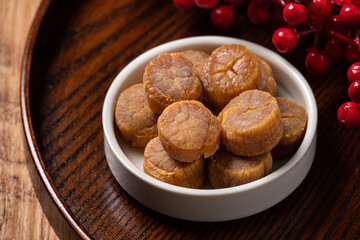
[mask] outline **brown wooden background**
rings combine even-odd
[[[52,0],[39,29],[32,54],[26,55],[29,65],[28,85],[31,119],[33,124],[35,144],[39,151],[39,159],[54,190],[54,198],[62,201],[64,211],[69,213],[83,236],[96,239],[146,239],[150,238],[167,239],[296,239],[306,238],[315,239],[358,239],[360,234],[360,205],[359,178],[360,136],[359,130],[347,129],[337,124],[336,111],[341,102],[347,101],[346,91],[348,84],[345,77],[348,62],[334,63],[329,72],[320,76],[313,76],[306,71],[303,63],[306,49],[311,42],[310,38],[303,39],[295,52],[284,56],[296,66],[308,80],[315,93],[319,111],[318,142],[316,158],[308,176],[298,189],[286,199],[275,206],[261,213],[243,219],[218,223],[201,223],[178,220],[153,212],[135,201],[116,183],[107,165],[103,150],[103,138],[101,126],[101,107],[106,91],[116,74],[135,57],[154,46],[178,38],[208,34],[234,36],[252,41],[272,49],[271,34],[275,27],[271,24],[260,26],[249,23],[241,8],[237,13],[236,23],[231,31],[223,32],[212,28],[208,19],[208,12],[197,9],[187,12],[178,11],[169,0],[141,1],[124,0],[110,1],[95,0],[73,1]],[[52,239],[56,237],[63,239],[73,239],[74,234],[57,212],[43,187],[31,162],[27,162],[23,153],[18,92],[20,62],[25,36],[38,1],[8,1],[0,3],[7,8],[0,12],[14,21],[14,25],[2,24],[7,41],[1,44],[1,71],[5,69],[1,79],[1,135],[3,142],[1,146],[1,197],[0,239]]]
[[[63,218],[53,203],[39,178],[34,177],[32,182],[30,175],[36,176],[31,158],[26,154],[24,146],[22,123],[20,113],[20,102],[19,93],[21,64],[27,35],[33,18],[41,0],[0,0],[0,7],[0,127],[0,238],[5,240],[14,239],[76,239],[74,232]]]

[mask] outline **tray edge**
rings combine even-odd
[[[36,141],[31,118],[29,92],[30,72],[31,68],[33,51],[36,43],[37,37],[42,21],[52,1],[53,0],[42,0],[36,12],[35,17],[31,25],[26,41],[21,65],[20,84],[20,100],[21,116],[25,140],[28,150],[41,180],[50,197],[58,209],[69,224],[82,239],[93,239],[90,234],[76,219],[61,197],[59,193],[56,189],[49,175],[46,170]]]

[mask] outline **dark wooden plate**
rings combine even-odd
[[[284,56],[300,70],[308,80],[316,96],[319,112],[318,139],[317,154],[310,172],[301,186],[286,199],[268,210],[247,218],[227,222],[206,223],[178,220],[155,212],[139,204],[124,191],[111,174],[104,155],[101,117],[103,100],[109,86],[119,71],[134,58],[148,49],[165,42],[184,37],[202,35],[225,35],[249,40],[274,50],[270,40],[275,27],[271,23],[260,26],[248,22],[244,8],[236,9],[236,25],[230,31],[220,31],[213,28],[209,20],[209,12],[198,8],[186,12],[176,9],[171,0],[142,1],[138,0],[80,0],[76,1],[44,0],[39,10],[28,40],[24,60],[21,84],[21,107],[27,142],[36,167],[49,193],[65,217],[83,239],[147,239],[151,238],[174,239],[286,239],[303,238],[349,239],[360,238],[360,190],[359,185],[360,131],[347,129],[339,125],[336,119],[336,112],[341,103],[347,101],[346,67],[350,65],[346,61],[334,63],[328,72],[320,76],[314,76],[308,73],[304,66],[305,49],[311,46],[311,38],[303,39],[295,51]]]

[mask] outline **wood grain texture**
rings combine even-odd
[[[23,138],[23,130],[20,112],[19,88],[20,84],[20,72],[22,59],[26,38],[37,8],[40,4],[40,0],[19,0],[15,1],[9,0],[0,1],[0,15],[2,22],[0,25],[0,139],[0,239],[76,239],[77,237],[72,229],[50,198],[40,179],[34,171],[33,161],[27,153]]]
[[[242,9],[238,10],[236,24],[230,31],[224,32],[212,28],[208,19],[208,12],[197,9],[185,12],[177,10],[170,0],[141,1],[137,0],[107,1],[95,0],[87,1],[53,0],[48,7],[38,32],[33,51],[27,58],[29,64],[23,90],[27,92],[27,108],[31,125],[34,142],[29,143],[37,149],[35,158],[40,162],[53,191],[53,197],[61,200],[63,209],[73,221],[73,226],[81,228],[82,238],[105,239],[302,239],[360,239],[360,198],[359,179],[360,135],[358,130],[347,129],[339,125],[336,119],[336,110],[342,102],[347,101],[346,62],[334,63],[327,73],[320,76],[310,75],[304,68],[305,49],[311,45],[311,39],[303,39],[295,52],[283,56],[302,72],[312,87],[317,101],[319,114],[317,153],[312,168],[303,183],[287,198],[275,206],[263,212],[247,218],[227,222],[209,223],[182,221],[154,212],[135,201],[124,191],[111,174],[104,155],[101,116],[103,100],[107,90],[117,73],[133,59],[145,51],[164,42],[184,37],[212,34],[232,36],[252,41],[272,49],[271,36],[275,26],[270,25],[256,26],[248,21]]]

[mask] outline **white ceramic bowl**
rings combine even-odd
[[[135,199],[144,205],[163,214],[182,219],[198,221],[223,221],[241,218],[260,212],[273,206],[285,198],[298,187],[305,177],[311,166],[314,159],[316,144],[317,110],[316,102],[312,91],[304,77],[286,60],[272,51],[256,44],[246,41],[228,37],[208,36],[202,36],[177,40],[160,45],[142,54],[125,67],[114,80],[107,93],[104,104],[102,116],[104,135],[105,152],[108,163],[113,174],[121,186]],[[114,123],[114,110],[117,97],[125,89],[136,83],[141,83],[144,70],[149,61],[163,52],[174,52],[189,49],[195,49],[205,51],[209,53],[218,46],[232,43],[244,44],[254,53],[268,62],[271,66],[278,84],[277,95],[294,99],[305,107],[308,113],[308,123],[303,142],[294,156],[286,161],[274,163],[274,168],[272,173],[258,180],[244,185],[221,189],[192,189],[175,186],[159,181],[143,173],[143,148],[135,148],[121,138]]]

